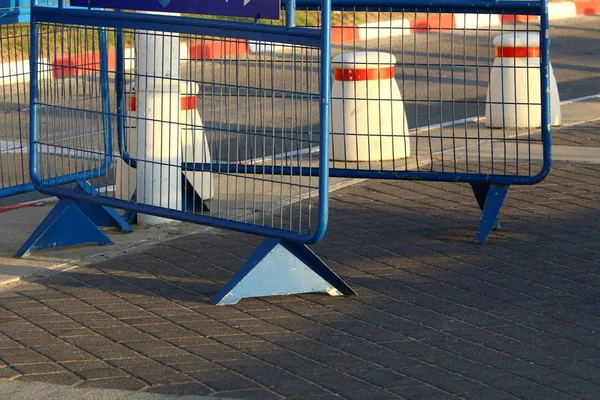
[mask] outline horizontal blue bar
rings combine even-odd
[[[500,1],[472,0],[474,1],[436,0],[424,1],[416,0],[332,0],[332,9],[335,11],[343,10],[350,11],[377,11],[383,8],[401,11],[436,12],[471,13],[479,12],[507,14],[527,14],[539,15],[543,2],[539,1]],[[320,0],[296,0],[296,5],[297,9],[316,9],[320,7]]]
[[[142,11],[150,11],[197,14],[232,17],[254,18],[275,19],[279,19],[281,8],[279,0],[257,0],[253,1],[239,0],[198,1],[182,0],[71,0],[71,4],[95,8],[120,9]]]
[[[33,7],[32,12],[37,22],[45,22],[128,29],[134,29],[191,34],[207,35],[211,36],[233,38],[241,38],[249,40],[263,40],[315,47],[320,46],[321,30],[317,29],[301,28],[220,20],[174,16],[170,16],[140,13],[130,13],[88,10],[75,10],[57,9],[45,7]]]
[[[30,22],[31,16],[31,2],[35,0],[0,0],[0,25],[22,23],[26,23]],[[37,0],[37,6],[54,7],[58,6],[58,0]],[[66,8],[76,8],[66,4]]]
[[[59,187],[53,187],[36,184],[36,188],[42,193],[62,198],[67,198],[100,205],[121,209],[130,210],[138,213],[147,214],[170,219],[237,231],[261,236],[278,238],[304,244],[312,244],[318,242],[322,235],[315,229],[316,234],[311,235],[299,233],[258,225],[254,225],[247,222],[228,220],[212,216],[193,214],[182,211],[174,210],[112,198],[91,195],[81,191],[81,192]]]
[[[32,183],[24,183],[26,184],[21,184],[13,186],[0,189],[0,198],[8,197],[29,192],[34,191],[35,189]]]
[[[536,175],[528,176],[515,176],[484,174],[402,171],[382,171],[351,169],[329,168],[329,177],[377,179],[415,180],[478,183],[488,183],[504,185],[529,185],[537,183],[543,180],[549,172],[549,166],[543,166]],[[298,167],[251,165],[233,163],[229,164],[213,163],[182,163],[182,171],[196,171],[241,174],[245,173],[252,174],[257,174],[297,176],[320,176],[320,167]]]

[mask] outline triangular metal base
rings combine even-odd
[[[321,260],[305,245],[274,239],[268,237],[257,249],[222,289],[216,297],[211,300],[213,304],[223,305],[234,304],[245,298],[306,293],[326,293],[333,296],[356,295],[354,291],[347,285]]]
[[[88,215],[92,205],[68,199],[60,199],[58,203],[50,212],[18,251],[15,256],[20,257],[26,256],[35,250],[53,248],[90,243],[97,243],[99,246],[113,243],[97,226]],[[105,212],[104,207],[98,206],[96,206],[95,213]]]
[[[479,206],[482,211],[475,241],[480,244],[484,244],[487,240],[492,230],[500,229],[500,225],[498,219],[499,212],[507,195],[509,185],[500,185],[481,183],[470,184]]]

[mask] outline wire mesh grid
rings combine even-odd
[[[331,139],[330,144],[331,176],[349,176],[353,170],[360,176],[387,178],[455,180],[458,175],[469,179],[501,177],[508,179],[530,178],[540,173],[549,160],[543,158],[543,143],[549,141],[548,128],[541,128],[544,66],[540,61],[541,28],[539,15],[526,18],[516,18],[507,11],[499,10],[489,12],[422,9],[418,12],[399,7],[385,8],[370,7],[368,11],[347,7],[337,7],[333,17],[332,40],[333,70]],[[319,26],[313,10],[298,10],[296,20],[310,26]]]
[[[100,28],[67,24],[39,23],[40,54],[60,50],[63,59],[75,60],[76,67],[68,78],[38,87],[40,112],[38,147],[41,180],[51,181],[54,177],[64,173],[72,174],[106,162],[106,157],[112,155],[115,165],[91,181],[95,188],[109,188],[102,196],[179,212],[178,219],[190,219],[199,216],[230,221],[240,221],[252,226],[266,227],[310,236],[317,229],[319,216],[319,177],[310,172],[296,174],[279,167],[318,166],[318,155],[309,150],[320,144],[320,48],[302,45],[277,44],[286,48],[285,54],[275,57],[247,53],[245,41],[196,35],[129,29],[104,29],[109,49],[106,62],[110,112],[103,113],[102,95],[94,101],[85,101],[86,94],[102,92],[101,60],[84,58],[81,54],[95,54]],[[104,133],[101,128],[105,116],[114,128],[112,150],[105,149]],[[44,41],[45,32],[68,29],[69,34],[53,41]],[[75,127],[95,125],[99,128],[92,134],[77,135]]]
[[[29,99],[28,95],[29,67],[27,54],[29,47],[29,25],[25,23],[14,23],[7,19],[0,17],[0,52],[2,59],[0,66],[0,198],[18,193],[17,187],[29,184],[27,152],[29,125],[28,116]],[[7,9],[0,8],[0,15],[5,11],[13,11],[13,8]]]
[[[37,138],[37,159],[36,172],[39,179],[47,184],[76,186],[76,180],[101,175],[97,179],[107,178],[105,174],[111,163],[112,148],[110,135],[111,127],[106,113],[108,109],[108,95],[106,77],[106,69],[101,73],[101,58],[107,59],[106,50],[100,46],[106,39],[104,30],[54,24],[48,24],[38,27],[37,45],[38,55],[36,66],[38,70],[49,71],[54,79],[37,79],[38,90],[36,126]]]
[[[30,102],[30,28],[31,0],[3,2],[0,5],[0,52],[2,59],[0,66],[0,198],[36,190],[30,181],[29,162]],[[69,69],[59,57],[70,40],[81,40],[81,38],[69,38],[69,32],[58,30],[49,30],[41,34],[43,38],[40,43],[44,50],[38,53],[36,68],[36,80],[49,91],[59,95],[60,91],[80,89],[67,89],[69,81],[51,82],[56,77],[62,78],[68,75]],[[94,127],[87,122],[75,124],[68,129],[77,129],[79,138],[90,134],[84,127],[101,130],[105,128]],[[85,93],[78,97],[87,101],[99,98],[98,94],[82,88]],[[50,0],[37,0],[36,5],[48,7],[56,7],[58,1]],[[65,182],[70,177],[62,176],[60,182]],[[51,46],[51,41],[55,44],[61,42],[62,46]],[[58,158],[43,162],[59,162]],[[58,145],[61,139],[57,138],[53,144]],[[55,123],[59,124],[62,117],[55,119]],[[88,176],[91,170],[87,170]]]
[[[544,116],[543,63],[539,60],[545,36],[537,22],[491,24],[504,11],[453,14],[478,21],[473,28],[443,28],[444,14],[428,10],[416,12],[397,7],[362,10],[340,7],[333,13],[332,44],[325,49],[317,43],[309,45],[264,34],[243,40],[189,33],[189,28],[167,32],[130,29],[125,22],[106,28],[68,23],[37,22],[40,56],[58,53],[69,65],[53,65],[66,73],[60,82],[40,86],[37,103],[40,110],[37,143],[41,179],[56,187],[55,177],[96,167],[99,172],[92,182],[95,187],[112,189],[93,195],[113,202],[104,203],[127,209],[135,202],[138,210],[162,210],[156,215],[210,224],[209,220],[238,221],[256,228],[255,233],[272,234],[261,227],[310,236],[326,213],[317,199],[324,191],[322,178],[330,167],[331,176],[394,178],[507,183],[529,183],[545,166],[550,131],[530,121]],[[323,142],[323,50],[331,51],[334,61],[329,141]],[[317,9],[298,10],[270,24],[291,23],[303,28],[320,28],[322,13]],[[536,57],[496,56],[499,48],[507,48],[526,32],[525,44],[513,47],[537,48]],[[496,114],[526,115],[527,125],[495,127],[486,124]],[[513,98],[490,87],[495,73],[502,84],[518,92],[522,86],[540,89],[536,98],[528,89],[524,98]],[[105,58],[97,56],[103,34],[109,50]],[[89,135],[78,135],[75,126],[95,126]],[[326,148],[330,159],[327,166],[319,165]],[[49,32],[66,30],[69,34],[43,36]],[[415,22],[426,16],[426,28]],[[111,125],[113,134],[102,128],[102,123]],[[93,98],[87,103],[82,99],[93,93]]]

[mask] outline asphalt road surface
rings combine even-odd
[[[182,79],[198,82],[198,106],[213,159],[225,162],[258,159],[296,150],[318,146],[319,118],[318,108],[319,78],[318,52],[314,49],[300,48],[277,56],[257,55],[239,60],[193,61],[182,63]],[[490,67],[495,54],[490,42],[496,35],[513,32],[507,26],[490,31],[442,33],[438,32],[371,41],[367,44],[368,49],[392,53],[397,59],[395,75],[402,93],[409,129],[483,115]],[[80,77],[42,81],[40,101],[49,105],[41,114],[40,137],[42,141],[74,150],[89,150],[103,152],[103,121],[97,112],[101,110],[99,99],[100,88],[95,78]],[[600,17],[588,16],[552,22],[551,32],[551,57],[561,99],[570,99],[600,93],[600,76],[597,60],[600,31],[597,27]],[[26,146],[28,127],[28,84],[3,85],[0,90],[0,141],[2,145],[2,187],[26,180],[26,160],[15,149]],[[55,173],[76,171],[96,165],[99,161],[92,156],[69,162],[48,159],[48,168]],[[426,129],[412,139],[425,141],[418,152],[431,153],[445,144],[431,145],[431,133]],[[365,50],[365,42],[352,45],[334,46],[333,53]],[[40,196],[34,193],[0,200],[0,205]],[[116,144],[116,118],[112,117],[113,140]],[[115,109],[114,92],[110,104],[111,110]],[[115,83],[111,78],[109,88]]]

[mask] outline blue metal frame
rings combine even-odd
[[[65,0],[0,0],[0,25],[32,22],[32,7],[38,7],[47,8],[52,5],[55,10],[78,9],[65,3]],[[105,29],[99,31],[100,56],[102,101],[104,118],[105,148],[112,149],[112,136],[110,120],[108,113],[110,105],[108,85],[108,59]],[[106,152],[107,156],[102,166],[97,170],[91,170],[47,180],[48,185],[59,185],[92,178],[106,174],[112,163],[112,152]],[[0,189],[0,199],[37,190],[33,182],[29,182]],[[37,54],[37,36],[30,34],[30,48],[36,47]],[[30,55],[29,59],[31,72],[38,69],[34,66],[35,60]],[[30,147],[30,159],[34,148]],[[33,81],[30,80],[30,89]],[[3,6],[7,10],[2,10]]]
[[[90,10],[57,10],[35,6],[32,11],[32,37],[37,35],[37,22],[48,22],[120,29],[134,29],[205,35],[261,41],[275,41],[321,48],[320,139],[319,168],[311,168],[209,163],[185,163],[181,166],[184,171],[269,173],[319,176],[319,208],[317,228],[311,235],[185,212],[92,195],[88,192],[56,187],[62,182],[55,179],[43,180],[39,176],[37,151],[39,146],[37,129],[38,101],[37,75],[32,67],[31,175],[34,186],[42,192],[66,199],[57,214],[66,207],[82,202],[125,209],[136,212],[239,231],[268,237],[230,281],[212,301],[217,304],[232,304],[246,297],[312,292],[325,292],[332,295],[347,295],[355,293],[305,246],[322,238],[327,228],[329,176],[389,179],[413,179],[472,183],[482,214],[477,240],[483,243],[491,230],[498,226],[497,216],[510,184],[531,184],[541,181],[550,170],[549,93],[549,78],[546,73],[542,73],[542,137],[544,149],[544,163],[541,171],[534,176],[515,176],[455,173],[434,173],[329,169],[329,151],[331,67],[330,35],[332,6],[330,1],[287,0],[286,26],[275,26],[227,21],[145,14],[109,12]],[[541,64],[544,72],[549,70],[547,7],[546,2],[529,2],[521,4],[506,1],[474,3],[439,0],[424,4],[420,1],[384,1],[365,5],[364,0],[347,0],[334,2],[335,7],[350,7],[360,10],[384,7],[419,10],[431,12],[490,12],[541,15]],[[296,7],[319,8],[323,14],[321,30],[294,27],[294,11]],[[118,117],[124,118],[123,79],[117,78],[119,93]],[[134,163],[124,147],[123,126],[118,124],[119,146],[129,165]],[[37,47],[32,47],[32,60],[36,59]],[[122,59],[117,69],[123,75]],[[118,41],[119,51],[123,50],[122,42]]]
[[[481,215],[478,229],[476,235],[476,242],[483,245],[487,240],[492,230],[500,229],[500,225],[498,219],[498,215],[508,191],[509,185],[481,184],[471,184],[472,189],[478,204],[482,212]]]
[[[30,16],[31,0],[0,0],[0,26],[4,25],[13,24],[28,23],[30,20]],[[0,190],[0,198],[7,197],[32,191],[35,190],[33,183],[29,182],[2,188]],[[50,0],[38,0],[38,4],[46,4]]]
[[[132,168],[137,168],[137,161],[130,156],[126,145],[125,126],[124,128],[125,118],[127,112],[125,106],[125,96],[124,89],[125,75],[124,54],[125,48],[122,28],[117,28],[115,34],[116,50],[116,69],[115,84],[117,115],[117,129],[118,149],[123,161]]]
[[[44,249],[91,243],[95,243],[99,245],[105,245],[114,243],[102,232],[98,229],[96,225],[92,220],[80,206],[83,203],[69,199],[61,199],[37,228],[17,252],[15,257],[23,257],[38,249]]]
[[[374,11],[384,8],[388,11],[404,12],[409,11],[458,13],[495,12],[501,14],[540,15],[540,28],[541,106],[542,112],[541,135],[543,151],[543,162],[539,171],[534,175],[513,176],[496,174],[479,174],[465,173],[379,170],[375,171],[355,169],[329,168],[329,164],[321,162],[320,168],[230,164],[214,163],[184,163],[181,168],[185,171],[205,171],[227,173],[247,173],[321,176],[327,174],[332,177],[378,179],[421,180],[448,182],[459,182],[470,183],[482,212],[476,238],[476,243],[484,243],[493,229],[499,229],[498,215],[510,185],[530,185],[538,183],[545,179],[551,168],[550,97],[548,21],[548,11],[547,0],[527,2],[503,1],[481,1],[474,3],[466,1],[446,0],[431,1],[426,4],[419,0],[377,0],[373,1],[355,0],[332,0],[332,9],[339,10],[344,9]],[[310,9],[318,9],[321,3],[316,0],[290,0],[286,5],[286,10],[291,2],[295,2],[297,8]],[[321,155],[328,152],[326,145],[329,141],[321,141]],[[286,23],[290,26],[293,16],[289,15]]]
[[[99,32],[100,62],[100,75],[102,98],[102,109],[104,125],[104,144],[105,152],[103,162],[99,168],[65,175],[59,177],[40,180],[38,169],[38,142],[33,138],[37,136],[38,116],[39,110],[38,106],[39,98],[37,63],[38,48],[37,37],[38,32],[36,16],[34,10],[47,9],[58,13],[77,12],[77,10],[61,8],[59,3],[59,8],[55,9],[36,6],[32,7],[30,39],[30,69],[31,73],[30,88],[30,173],[33,186],[39,191],[39,185],[51,186],[56,185],[62,185],[73,182],[89,180],[106,174],[112,163],[112,128],[110,122],[110,104],[108,84],[108,53],[105,28],[100,27]]]
[[[0,21],[5,24],[28,23],[30,20],[32,2],[36,5],[56,5],[59,0],[0,0]]]
[[[101,206],[59,196],[59,202],[36,229],[17,252],[16,257],[26,256],[35,250],[90,243],[95,243],[102,245],[113,243],[97,226],[116,226],[124,233],[133,232],[131,226],[112,208]],[[108,54],[106,32],[104,28],[99,28],[98,35],[100,51],[100,71],[99,75],[101,92],[104,134],[104,145],[105,151],[103,162],[99,168],[73,173],[50,179],[45,179],[41,183],[45,185],[61,185],[74,182],[78,184],[80,193],[90,196],[98,196],[98,193],[86,180],[105,175],[112,163],[112,133],[109,113],[110,109],[110,96],[108,84]],[[38,144],[33,138],[33,132],[37,133],[38,115],[39,109],[37,104],[39,99],[37,66],[38,42],[37,38],[38,30],[33,11],[31,15],[30,48],[30,69],[31,73],[30,86],[30,146],[29,150],[31,183],[27,185],[22,185],[24,191],[37,189],[34,178],[37,174]],[[58,11],[66,11],[64,0],[58,0]]]
[[[117,47],[119,56],[124,52],[119,30],[123,28],[221,36],[251,40],[279,40],[287,43],[320,47],[321,53],[320,135],[321,146],[319,184],[319,210],[317,228],[313,234],[304,234],[201,215],[196,215],[127,201],[96,196],[88,190],[74,191],[59,187],[57,180],[42,180],[39,175],[37,150],[39,145],[37,127],[38,111],[37,104],[38,100],[37,73],[32,75],[31,94],[31,171],[32,181],[36,188],[42,192],[64,198],[49,218],[48,224],[41,225],[30,243],[37,247],[37,240],[55,227],[66,229],[62,216],[66,211],[86,219],[84,203],[122,208],[132,211],[235,230],[269,237],[255,252],[249,260],[214,299],[216,304],[232,304],[246,297],[313,292],[322,292],[332,295],[351,295],[355,292],[309,250],[306,244],[320,241],[327,229],[329,173],[328,168],[328,146],[330,115],[331,56],[330,45],[331,8],[328,0],[322,2],[322,29],[294,28],[294,1],[290,0],[287,26],[276,26],[142,14],[128,14],[91,11],[53,10],[35,7],[32,14],[32,37],[37,37],[37,22],[64,23],[115,28],[118,33]],[[131,167],[136,163],[126,152],[123,124],[125,114],[123,93],[124,71],[122,57],[118,57],[116,86],[119,94],[117,98],[119,147],[123,157]],[[87,241],[95,241],[100,244],[107,244],[90,218],[83,232],[78,232]],[[32,59],[36,59],[37,43],[32,49]],[[76,236],[69,233],[67,239]],[[58,228],[51,235],[57,235]],[[286,266],[279,264],[283,260]]]
[[[68,198],[136,212],[228,229],[300,243],[307,244],[318,242],[324,235],[327,227],[328,207],[328,145],[330,112],[331,60],[330,44],[331,9],[328,1],[323,1],[323,29],[312,29],[245,23],[229,21],[135,13],[123,13],[92,10],[52,9],[45,7],[32,7],[32,36],[37,34],[36,23],[43,22],[73,24],[120,29],[136,29],[206,35],[254,40],[280,41],[291,44],[312,46],[321,48],[321,60],[322,64],[320,106],[320,136],[321,144],[319,186],[319,212],[316,230],[311,234],[296,233],[275,228],[250,225],[243,222],[221,219],[204,215],[195,215],[179,211],[134,203],[124,200],[89,196],[86,194],[59,187],[62,182],[55,179],[42,180],[39,173],[37,152],[39,144],[37,131],[38,99],[37,74],[32,74],[31,103],[32,115],[30,140],[31,144],[30,166],[32,181],[38,191],[62,198]],[[32,47],[32,54],[37,54],[37,47]],[[124,111],[122,101],[120,112],[122,118]],[[79,180],[90,179],[86,175]]]
[[[432,13],[441,12],[468,13],[471,12],[486,12],[495,11],[499,13],[510,14],[539,15],[539,10],[546,1],[529,1],[517,2],[513,0],[480,0],[475,2],[466,0],[431,0],[425,2],[421,0],[332,0],[332,10],[337,11],[344,8],[356,11],[380,11],[383,7],[388,12],[395,9],[399,12],[406,11],[428,12]],[[296,0],[296,5],[297,9],[302,9],[315,10],[321,8],[320,0]]]
[[[376,10],[386,6],[386,12],[395,10],[399,12],[405,11],[450,12],[486,12],[495,11],[506,14],[540,15],[540,42],[541,92],[542,123],[541,132],[543,151],[543,165],[537,174],[530,176],[512,176],[492,174],[451,173],[441,172],[366,170],[335,168],[328,169],[328,163],[321,163],[320,168],[292,167],[276,167],[260,165],[225,164],[213,163],[184,163],[182,167],[184,171],[209,171],[214,172],[301,175],[319,176],[328,172],[330,177],[377,179],[421,180],[493,184],[502,185],[531,185],[541,182],[551,170],[551,138],[549,124],[550,119],[549,68],[549,48],[548,31],[547,0],[528,2],[502,1],[481,1],[474,3],[463,1],[445,0],[429,1],[426,7],[418,0],[383,1],[345,0],[332,0],[332,9],[349,8],[353,10]],[[321,2],[314,0],[294,0],[297,8],[317,8]],[[321,145],[320,153],[328,151],[323,145],[328,141],[323,141]]]

